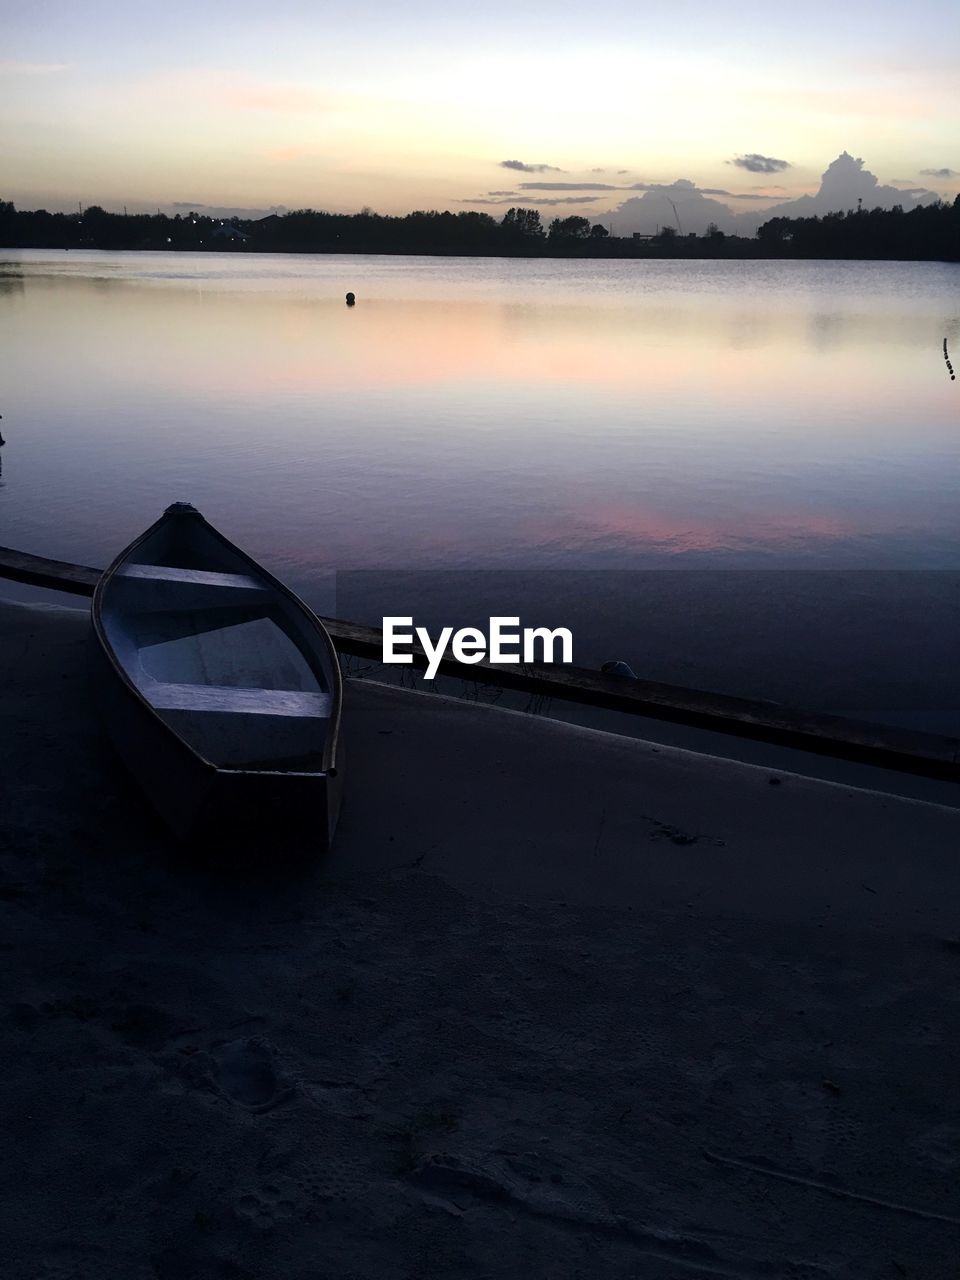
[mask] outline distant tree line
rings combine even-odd
[[[905,213],[902,207],[833,213],[818,217],[800,218],[773,218],[759,228],[758,239],[765,249],[781,257],[928,260],[960,261],[960,198],[959,194],[951,204],[940,202],[915,208]]]
[[[252,220],[214,218],[197,211],[183,215],[110,213],[96,205],[71,214],[16,210],[12,202],[0,201],[0,248],[283,252],[631,258],[646,257],[711,258],[832,258],[960,261],[960,195],[950,204],[941,202],[911,210],[861,210],[807,218],[773,218],[761,226],[756,239],[726,235],[712,224],[703,236],[678,234],[672,227],[665,227],[655,236],[639,238],[610,236],[605,226],[578,215],[554,219],[545,228],[538,209],[512,207],[499,219],[482,212],[417,211],[403,216],[380,215],[367,208],[356,214],[336,214],[308,209]]]

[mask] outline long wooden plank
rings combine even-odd
[[[484,662],[469,666],[447,657],[440,662],[439,673],[474,683],[482,683],[546,698],[572,702],[708,730],[934,778],[960,782],[960,739],[783,707],[778,704],[735,697],[644,680],[626,679],[583,668],[528,664],[504,667]],[[101,573],[97,570],[0,548],[0,577],[90,596]],[[378,661],[382,659],[382,633],[379,629],[334,619],[322,619],[339,652]],[[428,658],[418,646],[412,647],[413,667],[424,670]]]
[[[656,719],[930,777],[960,782],[960,738],[956,738],[784,707],[772,702],[746,699],[657,682],[613,676],[586,668],[540,664],[498,665],[483,663],[468,666],[446,657],[439,663],[440,674],[526,693]],[[382,631],[333,619],[323,619],[340,651],[380,661],[382,657]],[[425,669],[428,658],[418,646],[412,647],[415,668]]]
[[[54,560],[0,547],[0,577],[36,586],[45,587],[78,595],[91,596],[101,575],[100,570],[65,562]]]

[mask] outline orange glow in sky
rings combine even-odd
[[[396,6],[370,0],[337,10],[285,0],[270,6],[239,0],[224,10],[169,0],[159,24],[153,11],[96,0],[83,6],[52,0],[6,14],[0,68],[2,196],[26,207],[219,208],[266,212],[276,206],[402,213],[418,207],[484,209],[498,216],[512,200],[533,201],[546,212],[580,212],[598,220],[646,185],[690,180],[736,213],[759,212],[776,202],[816,190],[824,166],[844,148],[864,157],[881,182],[954,194],[960,165],[954,124],[960,116],[960,27],[948,0],[922,0],[909,7],[855,0],[841,7],[819,0],[784,10],[746,0],[735,10],[691,0],[652,10],[615,0],[589,16],[537,0],[521,8],[501,0],[463,10],[427,0]],[[740,163],[751,155],[777,164],[765,170]],[[560,185],[544,192],[529,188],[541,179]]]

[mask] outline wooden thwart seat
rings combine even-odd
[[[241,715],[265,715],[287,717],[320,719],[330,717],[331,699],[327,693],[317,692],[153,682],[141,690],[149,702],[159,711],[223,712]]]
[[[114,579],[129,611],[164,613],[207,611],[212,615],[226,609],[259,607],[271,594],[264,582],[252,575],[159,565],[135,563],[122,566],[115,574]]]
[[[216,587],[262,591],[265,584],[254,577],[247,575],[181,568],[163,565],[135,564],[123,565],[116,576],[123,579],[135,579],[166,583],[179,583],[193,586]]]

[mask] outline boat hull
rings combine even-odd
[[[225,767],[204,757],[158,714],[118,657],[104,626],[103,608],[112,576],[137,548],[140,539],[116,559],[96,590],[92,615],[95,638],[98,702],[107,731],[125,766],[165,825],[183,842],[220,860],[238,857],[271,860],[281,857],[313,856],[330,848],[339,815],[343,784],[343,746],[340,736],[341,689],[338,664],[331,683],[332,719],[323,769]],[[303,628],[329,646],[328,662],[336,663],[336,653],[321,623],[295,596],[247,557],[243,558],[263,583],[303,611]],[[223,538],[225,547],[242,554]]]

